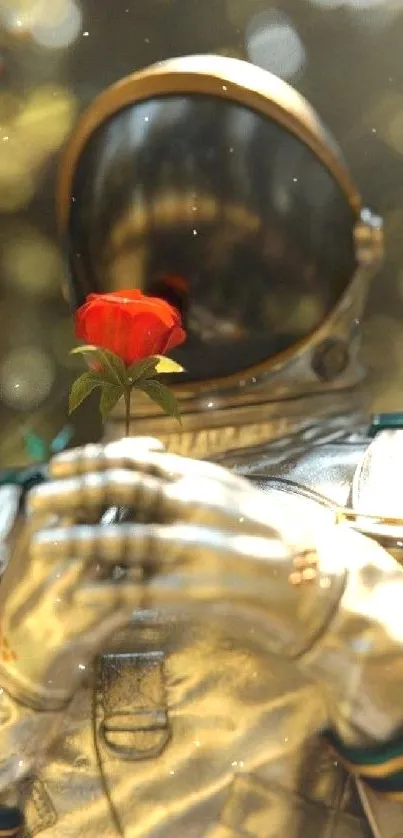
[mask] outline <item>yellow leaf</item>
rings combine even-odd
[[[155,356],[158,360],[156,367],[156,371],[158,374],[162,374],[179,373],[184,372],[184,368],[182,366],[172,359],[164,356]]]

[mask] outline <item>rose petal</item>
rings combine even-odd
[[[130,289],[107,294],[91,294],[81,308],[76,312],[75,323],[76,335],[88,343],[108,349],[116,354],[128,365],[137,360],[156,354],[163,354],[184,341],[187,335],[182,327],[180,314],[175,308],[164,300],[154,297],[146,297],[137,289]]]
[[[183,343],[186,339],[187,336],[185,330],[179,326],[174,326],[170,333],[168,334],[165,346],[163,350],[157,353],[162,355],[167,354],[167,352]]]

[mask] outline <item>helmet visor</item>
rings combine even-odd
[[[81,305],[88,293],[134,288],[166,298],[180,308],[188,335],[186,343],[172,354],[185,366],[188,381],[206,380],[240,373],[278,355],[313,334],[338,303],[355,272],[354,231],[356,214],[335,178],[309,147],[275,120],[237,102],[203,94],[166,95],[135,103],[115,113],[93,133],[82,153],[74,176],[68,234],[73,304]]]

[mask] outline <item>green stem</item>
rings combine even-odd
[[[125,413],[125,435],[127,438],[130,434],[130,421],[131,399],[131,387],[129,387],[124,389]]]

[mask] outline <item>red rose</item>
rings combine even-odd
[[[182,343],[186,337],[186,332],[182,329],[180,313],[173,306],[160,298],[144,296],[140,290],[124,290],[105,294],[90,294],[84,305],[79,308],[75,316],[75,326],[76,336],[89,344],[110,350],[121,358],[127,366],[136,361],[152,355],[162,355]]]

